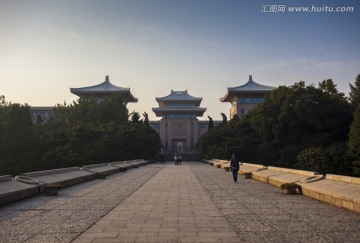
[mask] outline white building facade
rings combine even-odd
[[[150,126],[154,128],[159,133],[164,152],[167,153],[178,153],[182,154],[187,153],[195,153],[195,145],[199,139],[208,129],[208,121],[200,121],[196,118],[202,116],[207,109],[199,106],[203,98],[191,96],[187,90],[183,91],[175,91],[171,90],[171,92],[168,96],[156,98],[156,100],[160,106],[152,109],[156,116],[161,118],[161,120],[157,122],[150,122]]]

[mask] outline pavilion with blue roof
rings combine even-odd
[[[263,103],[265,95],[271,92],[275,87],[260,84],[252,80],[252,75],[249,75],[249,81],[243,85],[235,87],[229,88],[227,92],[224,97],[220,98],[220,102],[227,102],[231,103],[230,114],[230,120],[236,113],[240,118],[244,116],[259,103]]]
[[[114,85],[109,81],[109,76],[105,76],[105,81],[99,84],[91,86],[79,88],[70,88],[71,93],[72,93],[82,98],[89,98],[91,97],[100,100],[112,94],[121,94],[124,100],[125,105],[130,102],[136,102],[139,100],[133,96],[130,91],[130,88],[125,88]]]

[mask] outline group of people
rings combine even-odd
[[[240,168],[239,164],[239,160],[236,154],[237,153],[232,153],[231,159],[230,162],[230,169],[232,173],[234,183],[235,182],[237,182],[238,172]],[[181,155],[177,153],[175,153],[174,157],[175,165],[181,165],[182,159]],[[160,155],[161,159],[160,163],[163,164],[164,164],[164,153],[162,147],[161,150]]]
[[[174,158],[175,162],[175,165],[181,165],[182,159],[181,155],[176,153],[175,154]]]
[[[181,165],[182,159],[181,155],[177,153],[175,153],[174,157],[175,165]],[[164,157],[165,157],[164,154],[163,148],[161,148],[160,155],[160,162],[161,164],[165,164]]]

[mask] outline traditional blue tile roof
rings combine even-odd
[[[75,94],[79,96],[86,95],[92,95],[90,94],[97,95],[102,95],[120,93],[126,95],[127,101],[128,102],[136,102],[139,100],[133,96],[130,91],[130,88],[125,88],[114,85],[109,81],[109,76],[106,76],[105,81],[97,85],[79,88],[72,88],[70,89],[71,93]]]
[[[155,112],[156,116],[161,116],[169,114],[185,114],[189,115],[202,116],[206,109],[206,108],[199,107],[202,100],[202,97],[196,97],[189,95],[187,90],[183,91],[177,91],[171,90],[171,92],[168,96],[162,97],[157,97],[156,100],[160,107],[151,109]]]
[[[230,88],[229,87],[226,95],[219,100],[222,102],[230,102],[236,98],[237,94],[249,94],[254,93],[263,94],[271,92],[275,87],[264,85],[257,83],[252,79],[252,75],[249,76],[249,81],[243,85],[235,87]]]
[[[167,96],[163,97],[159,97],[155,99],[158,101],[200,101],[201,103],[202,99],[203,98],[198,97],[195,97],[188,94],[187,90],[183,91],[175,91],[171,90],[171,93]]]
[[[202,116],[203,114],[207,109],[208,108],[204,108],[195,106],[184,107],[180,107],[172,106],[174,107],[168,106],[164,107],[162,107],[152,108],[153,112],[157,115],[155,116],[162,116],[166,114],[192,114],[198,116]]]

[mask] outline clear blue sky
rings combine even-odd
[[[220,120],[220,112],[227,114],[231,104],[219,102],[219,98],[225,95],[227,88],[244,84],[251,73],[256,82],[270,86],[289,85],[302,80],[309,84],[332,78],[340,91],[348,95],[350,83],[354,83],[356,75],[360,72],[360,1],[329,0],[325,1],[293,0],[266,0],[260,1],[228,0],[85,0],[0,0],[0,92],[8,101],[37,106],[51,106],[65,101],[69,103],[78,98],[68,89],[100,84],[108,74],[112,83],[122,87],[130,87],[133,95],[139,99],[138,103],[127,105],[130,111],[147,112],[151,120],[158,120],[150,108],[158,106],[154,98],[168,95],[171,90],[187,90],[193,96],[204,97],[201,106],[208,108],[202,119],[207,119],[208,115]],[[289,7],[353,7],[353,12],[290,12]],[[285,6],[285,12],[270,9],[281,5]]]

